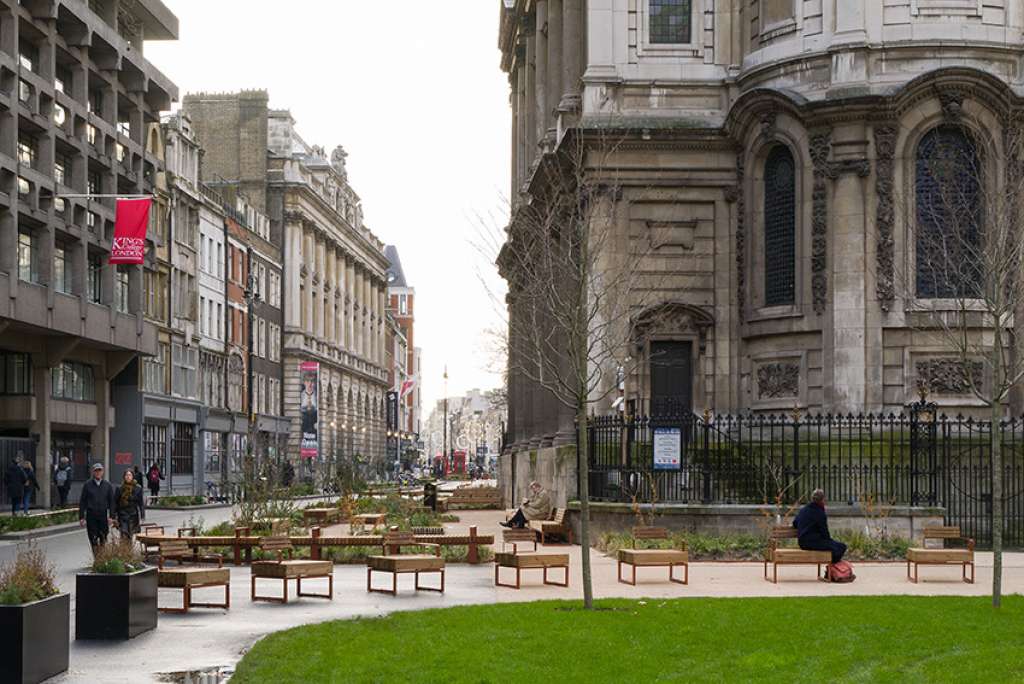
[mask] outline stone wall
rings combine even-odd
[[[675,531],[691,532],[713,535],[742,534],[763,534],[775,521],[773,507],[760,505],[658,505],[654,524]],[[895,506],[884,509],[882,514],[867,516],[859,506],[837,505],[828,507],[830,530],[834,533],[848,531],[864,531],[869,528],[873,534],[883,530],[897,537],[920,539],[924,526],[944,525],[944,512],[943,508]],[[594,541],[606,532],[627,532],[638,523],[636,513],[630,504],[610,503],[591,503],[591,534]],[[578,500],[569,504],[569,516],[575,535],[579,534],[580,520]],[[650,504],[640,505],[642,511],[649,512]]]
[[[535,480],[550,492],[553,507],[566,507],[569,501],[576,497],[577,489],[576,449],[574,444],[557,447],[547,447],[502,454],[499,458],[499,487],[502,492],[504,507],[513,508],[527,498],[529,483]]]

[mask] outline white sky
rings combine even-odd
[[[339,143],[348,150],[349,180],[362,199],[367,226],[386,243],[397,245],[408,281],[416,290],[415,344],[423,349],[423,420],[443,393],[443,368],[448,364],[450,396],[478,386],[484,390],[501,384],[483,330],[501,325],[493,299],[481,284],[481,273],[498,292],[502,283],[479,251],[480,215],[503,215],[509,184],[509,126],[508,88],[497,47],[499,0],[450,0],[440,3],[401,0],[163,0],[181,21],[179,41],[146,43],[146,58],[178,85],[180,93],[260,88],[269,90],[271,107],[290,109],[304,140],[331,150]]]

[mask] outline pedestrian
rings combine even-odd
[[[793,521],[792,526],[797,529],[799,548],[806,550],[814,550],[829,551],[832,556],[832,563],[835,564],[841,561],[847,549],[847,545],[831,538],[828,526],[828,518],[826,510],[826,500],[824,491],[820,488],[813,491],[810,503],[804,506]]]
[[[145,517],[145,511],[142,486],[136,481],[132,470],[126,470],[123,475],[123,481],[116,494],[116,517],[122,540],[126,542],[132,540],[141,529],[141,522]]]
[[[530,520],[550,520],[552,511],[550,494],[536,480],[529,484],[530,498],[524,501],[514,515],[505,522],[498,523],[504,527],[515,528],[524,528]]]
[[[33,466],[30,461],[26,460],[21,464],[25,474],[25,483],[22,506],[25,513],[27,516],[34,492],[38,491],[40,488],[38,481],[36,478]]]
[[[117,507],[114,488],[109,482],[103,479],[104,467],[101,463],[95,463],[92,468],[92,476],[83,487],[79,503],[79,512],[80,526],[86,527],[89,540],[93,549],[105,543],[109,532],[109,525],[113,522]]]
[[[66,507],[72,479],[72,469],[68,457],[61,457],[54,473],[54,482],[59,498],[59,508]]]
[[[8,495],[11,502],[12,510],[12,516],[16,516],[18,508],[22,505],[23,501],[26,481],[27,479],[24,471],[21,466],[21,461],[24,453],[19,451],[9,466],[6,473],[6,483]]]
[[[136,484],[141,487],[145,487],[145,480],[143,474],[139,468],[137,463],[133,467],[133,477]]]
[[[156,498],[159,496],[160,486],[160,481],[165,479],[163,474],[158,464],[154,462],[148,471],[147,480],[151,496],[150,504],[155,503]]]

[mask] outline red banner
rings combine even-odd
[[[146,237],[152,200],[146,197],[145,199],[117,199],[116,204],[115,227],[114,236],[109,260],[109,264],[140,264],[144,263]]]

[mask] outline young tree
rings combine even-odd
[[[617,173],[609,161],[617,146],[604,135],[585,136],[573,131],[538,165],[531,194],[513,209],[510,225],[503,236],[488,236],[482,251],[494,257],[509,286],[507,336],[503,340],[510,375],[516,374],[540,386],[575,413],[578,434],[582,569],[585,609],[593,606],[590,554],[589,503],[588,423],[590,410],[617,389],[620,377],[631,362],[627,348],[633,331],[633,316],[644,309],[650,293],[658,290],[654,281],[641,288],[642,262],[648,249],[621,229],[620,216],[627,210]]]
[[[992,488],[993,607],[1001,606],[1004,501],[1004,448],[1001,427],[1008,402],[1024,376],[1024,341],[1017,326],[1024,324],[1024,206],[1024,168],[1021,161],[1024,145],[1019,121],[1008,122],[1002,139],[992,139],[957,122],[944,124],[926,134],[919,143],[913,170],[915,177],[913,202],[905,202],[908,225],[908,267],[901,281],[909,324],[949,350],[943,357],[918,362],[915,370],[920,390],[971,394],[987,407],[990,424]]]

